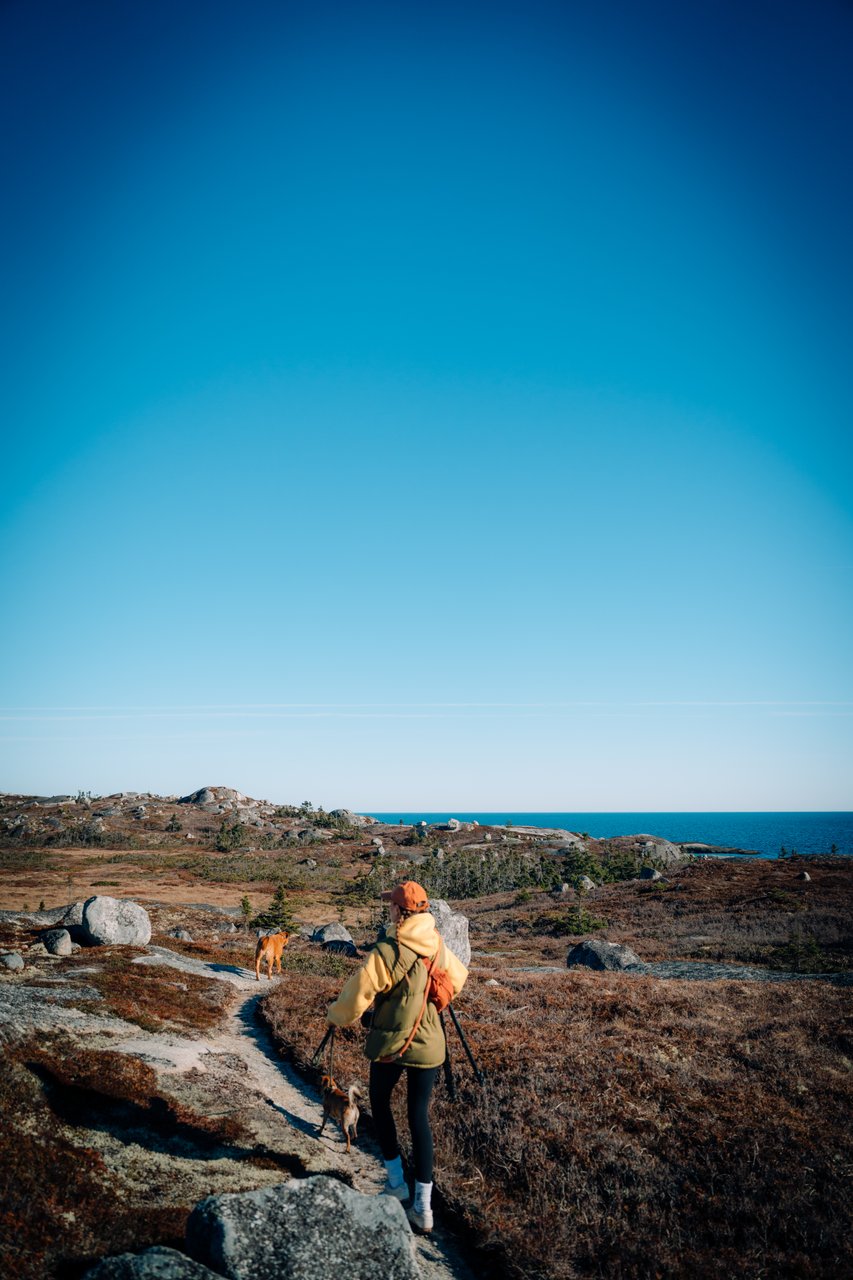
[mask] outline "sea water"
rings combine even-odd
[[[853,857],[853,812],[723,812],[615,813],[476,811],[428,812],[396,811],[372,814],[379,820],[390,823],[405,822],[446,823],[451,816],[463,821],[476,821],[483,825],[503,825],[510,821],[514,825],[565,829],[598,838],[649,833],[676,842],[699,842],[711,845],[752,850],[768,858],[778,858],[783,851],[809,855],[836,853]]]

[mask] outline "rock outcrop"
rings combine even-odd
[[[375,825],[375,819],[370,816],[358,814],[346,809],[336,809],[329,812],[331,817],[352,826],[363,827]]]
[[[187,1222],[186,1250],[195,1259],[232,1280],[316,1280],[320,1277],[345,1277],[349,1280],[418,1280],[420,1273],[413,1254],[413,1238],[401,1204],[392,1197],[366,1196],[327,1176],[317,1176],[255,1191],[209,1197],[196,1206]]]
[[[210,787],[203,787],[188,795],[180,797],[178,803],[182,804],[207,805],[228,802],[235,806],[241,806],[253,803],[249,797],[235,789],[222,786],[214,786]]]
[[[626,840],[630,841],[635,851],[651,863],[667,868],[679,866],[691,860],[691,856],[681,845],[677,845],[666,839],[646,834],[640,834],[622,839],[616,839],[613,843],[624,844]]]
[[[453,911],[445,900],[433,899],[430,904],[430,909],[435,919],[438,931],[446,943],[462,963],[467,966],[470,964],[471,953],[468,918],[462,913]]]
[[[125,945],[146,946],[151,939],[151,923],[147,912],[139,905],[129,900],[97,895],[85,901],[82,916],[82,927],[86,942],[90,945]]]
[[[86,1272],[82,1280],[222,1280],[222,1277],[211,1271],[205,1266],[174,1249],[158,1246],[153,1246],[139,1254],[127,1253],[103,1259],[93,1268]]]
[[[637,955],[628,946],[596,939],[588,939],[576,945],[569,950],[567,957],[567,968],[584,967],[596,970],[623,970],[642,963]]]
[[[351,943],[354,941],[350,933],[345,926],[339,923],[333,923],[314,928],[311,941],[326,944],[332,941],[341,941]]]

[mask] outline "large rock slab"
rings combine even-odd
[[[231,1280],[314,1280],[324,1277],[344,1280],[419,1280],[420,1274],[413,1253],[413,1239],[402,1205],[392,1197],[366,1196],[329,1177],[318,1176],[246,1193],[226,1194],[205,1199],[192,1211],[186,1226],[186,1247],[189,1254]]]
[[[445,900],[435,899],[430,902],[430,910],[435,920],[438,931],[450,949],[464,965],[469,966],[471,957],[471,948],[469,938],[469,920],[464,914],[452,910]]]
[[[129,900],[97,895],[88,899],[84,904],[82,926],[86,942],[90,945],[127,945],[146,946],[151,937],[151,923],[147,912],[139,905]]]
[[[103,1259],[83,1275],[83,1280],[222,1280],[205,1266],[176,1250],[155,1245],[139,1254],[126,1253]]]
[[[627,946],[598,939],[590,939],[577,944],[569,950],[567,957],[567,968],[584,967],[596,970],[623,970],[635,965],[642,964],[639,957]]]
[[[330,812],[330,816],[351,826],[365,827],[375,825],[375,821],[371,816],[358,814],[346,809],[335,809]]]
[[[9,923],[27,923],[34,926],[44,927],[61,926],[65,927],[82,925],[83,901],[73,904],[37,911],[22,912],[14,911],[0,911],[0,922]]]
[[[252,802],[251,798],[235,789],[222,786],[209,786],[200,788],[194,792],[179,798],[178,803],[183,804],[205,805],[213,803],[220,803],[224,801],[239,805],[245,805]]]
[[[564,829],[514,825],[510,827],[499,825],[495,828],[510,835],[517,835],[532,836],[540,840],[552,842],[560,850],[579,847],[584,848],[586,843],[582,835]]]
[[[339,941],[353,943],[354,941],[351,934],[344,925],[337,922],[315,928],[312,935],[312,941],[324,944],[334,941]]]
[[[647,834],[639,834],[627,838],[633,845],[634,850],[651,863],[655,863],[665,868],[673,868],[690,861],[690,855],[681,847],[664,838]],[[616,841],[613,843],[624,843],[624,841]]]

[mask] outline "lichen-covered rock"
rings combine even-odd
[[[413,1238],[400,1202],[392,1197],[364,1195],[327,1176],[316,1176],[250,1192],[208,1197],[195,1207],[186,1225],[187,1253],[232,1280],[314,1280],[323,1277],[351,1280],[418,1280],[420,1273],[413,1254]]]
[[[353,943],[352,936],[345,926],[337,922],[315,928],[311,936],[312,941],[324,944],[336,940]]]
[[[363,827],[370,826],[375,824],[375,819],[368,815],[363,815],[355,813],[347,809],[335,809],[330,812],[330,816],[349,825]]]
[[[56,923],[66,928],[70,926],[82,927],[84,905],[84,901],[78,901],[64,908]]]
[[[663,879],[661,872],[656,869],[649,867],[645,867],[641,869],[638,878],[642,880],[657,881]]]
[[[82,926],[86,941],[91,945],[127,945],[146,946],[151,939],[151,923],[147,912],[139,905],[129,900],[97,895],[84,902]]]
[[[19,971],[24,969],[25,963],[20,954],[16,953],[7,953],[0,956],[0,967],[6,970],[13,971]]]
[[[331,832],[314,826],[310,826],[297,831],[297,838],[301,843],[306,844],[315,843],[328,840],[332,838]]]
[[[622,970],[642,963],[637,955],[627,946],[598,939],[588,939],[576,945],[569,950],[567,957],[567,968],[584,967],[596,970]]]
[[[40,934],[40,939],[49,954],[56,956],[68,956],[72,954],[72,938],[67,929],[58,928],[44,931]]]
[[[445,900],[435,899],[430,902],[430,910],[435,920],[438,931],[451,950],[464,965],[470,965],[471,951],[469,936],[469,920],[464,914],[452,910]]]
[[[640,834],[613,842],[619,844],[631,843],[635,851],[652,862],[657,863],[666,868],[673,868],[690,861],[690,855],[681,847],[664,838],[646,834]]]
[[[83,1280],[222,1280],[216,1274],[200,1263],[173,1249],[155,1245],[139,1254],[127,1253],[103,1259],[84,1274]]]

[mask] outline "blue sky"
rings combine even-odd
[[[4,618],[0,655],[0,788],[180,791],[219,781],[258,796],[363,808],[612,810],[853,808],[851,448],[853,10],[840,3],[491,4],[87,4],[11,1],[0,10],[2,295],[4,473],[0,525]]]

